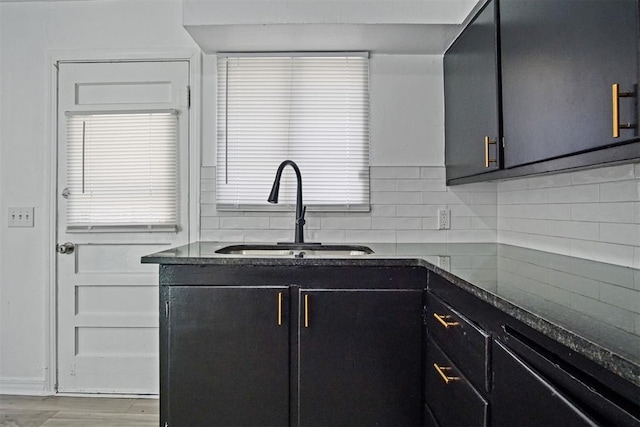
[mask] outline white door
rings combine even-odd
[[[189,63],[185,61],[162,62],[59,63],[58,108],[57,240],[59,244],[73,243],[73,253],[57,254],[58,346],[58,391],[73,393],[157,393],[159,380],[158,339],[158,267],[140,264],[140,256],[188,242],[188,105]],[[174,225],[159,227],[109,223],[96,226],[77,226],[75,217],[67,209],[78,204],[69,194],[73,179],[67,172],[78,167],[78,160],[70,156],[77,145],[67,131],[75,126],[68,118],[75,116],[138,115],[158,112],[171,113],[175,144],[174,163],[175,189]],[[121,167],[131,161],[132,155],[120,160],[118,150],[101,166],[104,170]],[[82,191],[84,196],[85,175],[92,173],[89,161],[85,162],[85,129],[82,123]],[[114,208],[98,204],[92,207],[92,215]],[[111,201],[120,205],[127,195],[115,194]],[[118,168],[117,176],[123,177]]]

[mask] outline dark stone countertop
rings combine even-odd
[[[376,253],[368,255],[322,256],[309,255],[303,258],[279,255],[222,255],[214,251],[233,243],[199,242],[142,257],[142,263],[207,265],[324,266],[420,266],[441,275],[456,285],[622,377],[640,387],[640,270],[631,268],[513,246],[489,243],[415,244],[368,244]]]

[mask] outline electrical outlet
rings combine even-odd
[[[20,207],[18,208],[9,208],[8,213],[8,227],[34,227],[34,207]]]
[[[449,271],[450,271],[451,267],[451,263],[450,256],[443,255],[439,255],[438,258],[438,267],[439,267],[444,270]]]
[[[438,212],[438,229],[441,230],[446,230],[450,229],[450,210],[446,209],[439,209]]]

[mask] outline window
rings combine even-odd
[[[289,209],[295,202],[296,179],[291,168],[285,168],[280,194],[280,205],[269,205],[267,200],[278,165],[284,160],[289,159],[297,163],[302,173],[304,203],[312,210],[369,210],[369,125],[368,54],[339,54],[297,55],[253,55],[227,54],[218,56],[217,152],[216,203],[219,210],[258,210]]]
[[[156,112],[106,113],[67,113],[67,221],[68,231],[116,231],[120,228],[125,231],[146,230],[165,231],[174,230],[177,223],[177,118],[174,111]]]

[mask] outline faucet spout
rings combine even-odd
[[[267,200],[269,203],[276,204],[278,203],[279,190],[281,177],[284,168],[288,165],[294,169],[297,180],[297,187],[295,229],[295,243],[304,243],[304,229],[306,208],[303,204],[302,193],[302,183],[300,171],[296,163],[290,160],[285,160],[278,167],[271,192]]]

